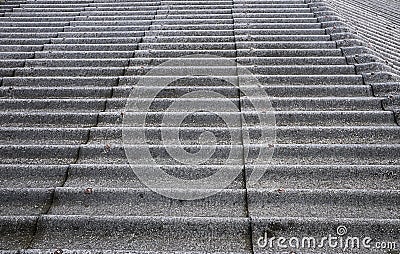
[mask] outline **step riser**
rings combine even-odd
[[[69,249],[78,248],[96,249],[97,248],[106,249],[111,246],[115,246],[117,242],[122,244],[126,248],[147,251],[157,251],[159,246],[163,246],[163,250],[176,251],[195,250],[228,251],[244,253],[250,253],[250,247],[247,240],[249,236],[248,229],[248,223],[246,219],[235,219],[231,218],[225,219],[220,218],[190,219],[171,218],[165,217],[161,219],[149,217],[149,218],[135,218],[124,217],[119,219],[116,224],[116,219],[96,217],[91,218],[85,217],[75,217],[45,216],[39,221],[38,232],[36,239],[33,244],[33,248],[42,247],[55,249],[59,245],[68,246]],[[92,236],[91,242],[84,240],[91,232],[105,232],[101,235]],[[74,225],[82,225],[85,224],[85,228],[78,232],[74,229]],[[175,241],[170,242],[170,239],[181,239],[178,248]],[[218,235],[219,237],[210,242],[211,235]],[[136,241],[131,241],[133,235]],[[50,234],[52,241],[48,241]],[[144,235],[143,232],[152,232]],[[192,233],[195,228],[196,234]],[[201,245],[195,244],[201,242]],[[53,230],[56,228],[60,230]],[[112,232],[112,234],[106,232]]]

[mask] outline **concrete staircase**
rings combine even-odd
[[[345,226],[349,236],[373,239],[372,243],[398,241],[400,234],[399,206],[400,198],[400,171],[399,84],[396,77],[348,29],[324,3],[305,0],[221,0],[175,1],[36,0],[8,0],[0,7],[0,72],[2,77],[0,91],[1,189],[0,248],[11,252],[36,253],[43,251],[58,253],[117,250],[139,253],[187,252],[276,253],[290,250],[299,253],[398,253],[390,250],[332,248],[328,247],[284,248],[276,244],[271,247],[262,245],[265,232],[271,237],[326,237],[337,234],[337,228]],[[276,140],[273,157],[269,164],[259,165],[238,161],[222,164],[227,142],[240,151],[243,145],[240,117],[233,129],[238,135],[230,138],[215,114],[205,113],[182,125],[183,141],[189,149],[198,147],[200,133],[205,130],[221,133],[216,154],[208,163],[196,167],[181,165],[159,150],[162,145],[156,130],[163,126],[168,131],[178,127],[161,125],[162,117],[182,113],[165,111],[171,102],[189,91],[213,91],[224,95],[237,105],[237,111],[216,113],[227,117],[250,116],[245,99],[237,87],[229,86],[218,77],[196,77],[176,83],[158,97],[152,112],[136,112],[136,115],[150,117],[144,128],[139,121],[136,129],[148,132],[158,160],[170,174],[184,178],[208,176],[221,169],[238,171],[238,176],[225,190],[204,199],[192,200],[169,199],[153,192],[141,183],[128,163],[123,144],[123,119],[128,99],[139,78],[162,62],[195,54],[204,54],[227,58],[237,65],[216,66],[228,79],[237,80],[243,68],[251,71],[262,85],[276,111]],[[257,167],[267,171],[255,186],[248,186],[247,178]],[[179,73],[185,66],[169,66],[165,73]],[[136,167],[151,171],[153,166],[142,160]],[[200,98],[190,100],[206,99],[206,103],[215,103],[212,98]],[[138,87],[145,92],[155,87]],[[185,190],[171,189],[172,194]],[[213,140],[204,138],[204,145]],[[211,190],[193,189],[205,193]]]
[[[400,24],[400,19],[398,14],[400,11],[400,5],[393,0],[377,1],[373,0],[366,3],[362,1],[343,1],[329,0],[327,5],[331,8],[338,14],[341,19],[345,20],[353,32],[362,38],[367,43],[366,46],[374,50],[392,69],[392,71],[398,75],[400,74],[400,57],[399,53],[400,45],[400,34],[399,30]]]

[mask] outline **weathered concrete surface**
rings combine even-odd
[[[349,236],[391,242],[399,240],[400,152],[399,102],[400,86],[388,65],[380,63],[375,51],[367,47],[369,38],[380,43],[375,47],[393,58],[398,50],[397,32],[390,27],[397,22],[395,2],[378,5],[376,1],[329,1],[336,12],[329,9],[326,2],[303,0],[170,0],[127,0],[115,1],[93,0],[7,0],[0,8],[0,249],[7,253],[84,253],[122,250],[126,253],[279,253],[286,251],[306,253],[386,253],[376,250],[294,248],[262,247],[259,240],[267,234],[271,237],[319,237],[338,236],[336,229],[345,225]],[[123,144],[123,131],[133,132],[130,142],[151,144],[152,155],[168,174],[184,179],[203,179],[221,170],[239,173],[225,189],[208,198],[190,201],[169,199],[151,191],[141,182],[135,170],[146,172],[150,178],[157,167],[144,157],[129,166]],[[269,163],[258,164],[253,160],[244,161],[243,156],[227,160],[226,155],[233,151],[241,156],[247,147],[255,155],[258,145],[243,145],[243,116],[254,140],[261,131],[270,130],[275,126],[257,126],[257,114],[245,96],[225,79],[235,82],[246,70],[250,70],[268,95],[275,112],[277,134],[274,155]],[[180,60],[182,64],[161,68],[165,78],[182,77],[153,98],[144,96],[136,104],[152,102],[152,108],[125,113],[129,95],[136,88],[148,95],[159,91],[162,79],[149,85],[140,86],[140,81],[148,71],[162,63],[189,54],[209,54],[226,57],[232,64],[192,67],[206,58]],[[189,152],[216,141],[216,153],[203,165],[182,165],[165,151],[177,149],[176,142],[181,142]],[[179,120],[195,107],[219,105],[225,97],[233,108],[220,108],[215,112],[195,112],[178,124],[162,122],[165,116]],[[181,75],[185,71],[218,71],[219,75],[186,77]],[[360,39],[351,32],[352,22],[344,24],[338,16],[358,21]],[[266,170],[259,181],[250,187],[246,181],[254,171]],[[188,92],[216,92],[224,97],[210,98],[198,95],[183,98]],[[170,192],[176,194],[188,192],[204,195],[213,189],[184,190],[171,187]],[[168,111],[169,105],[178,101],[188,106],[178,111]],[[166,143],[160,134],[160,127],[167,134],[180,132]],[[127,117],[134,119],[146,118],[146,124],[135,120],[128,126],[122,124]],[[129,149],[140,152],[150,148],[132,144]],[[261,104],[267,98],[260,93],[252,99]],[[382,10],[374,20],[368,17],[377,10]],[[228,128],[221,119],[234,123]],[[392,254],[398,250],[386,250]]]
[[[325,0],[328,5],[335,10],[337,14],[342,18],[351,29],[351,31],[355,33],[366,41],[371,49],[375,52],[392,68],[395,73],[400,74],[400,21],[399,17],[400,9],[400,5],[398,1],[394,0],[385,0],[381,1],[375,0],[362,1],[356,0]]]

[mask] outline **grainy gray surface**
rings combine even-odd
[[[400,3],[396,0],[369,0],[365,1],[357,0],[325,0],[337,13],[355,33],[368,43],[368,46],[378,54],[388,65],[392,67],[395,73],[400,74]]]
[[[0,7],[0,253],[7,253],[208,253],[329,253],[398,254],[400,231],[399,203],[400,197],[400,85],[387,65],[377,63],[376,51],[388,58],[395,71],[400,71],[394,61],[399,48],[398,30],[398,2],[388,0],[383,3],[341,0],[323,2],[304,0],[153,0],[149,1],[133,0],[6,0]],[[123,132],[131,129],[133,142],[143,142],[140,132],[146,131],[149,135],[147,142],[153,146],[152,154],[168,174],[185,179],[205,178],[220,170],[240,172],[225,190],[207,198],[191,201],[169,199],[149,190],[134,173],[139,169],[151,178],[155,168],[146,158],[140,158],[134,166],[128,164],[123,145]],[[268,95],[275,112],[277,134],[274,155],[270,162],[260,165],[241,159],[226,161],[228,151],[244,151],[241,116],[253,124],[251,131],[257,137],[257,115],[237,87],[229,86],[224,79],[235,80],[245,69],[250,70]],[[187,71],[219,70],[220,75],[187,77],[178,80],[159,94],[148,111],[135,111],[129,117],[147,117],[146,127],[142,122],[132,122],[129,128],[123,124],[125,106],[133,87],[139,87],[141,77],[154,67],[166,61],[191,54],[208,54],[229,58],[234,65],[193,67],[197,60],[183,59],[180,64],[162,68],[167,77]],[[265,234],[270,237],[300,238],[338,236],[337,228],[345,225],[348,237],[371,237],[374,242],[396,243],[395,249],[323,247],[301,247],[263,246]],[[191,150],[214,141],[213,137],[200,135],[203,131],[214,132],[219,139],[217,151],[205,165],[181,165],[166,152],[159,131],[161,126],[168,133],[180,131],[179,141]],[[229,98],[236,110],[219,109],[217,115],[198,111],[179,125],[162,123],[163,116],[178,118],[195,106],[218,103],[221,98],[179,98],[192,91],[212,91]],[[177,112],[167,112],[168,106],[177,99],[192,106]],[[255,185],[248,186],[246,181],[252,173],[263,170],[264,174]],[[161,85],[156,83],[140,87],[142,92],[157,92]],[[234,124],[229,134],[220,116],[230,119]],[[206,195],[212,189],[192,189],[191,193]],[[358,28],[362,41],[352,34],[349,27]],[[146,151],[147,146],[129,146],[137,152]],[[171,188],[170,193],[181,194],[189,191]],[[368,48],[368,41],[376,42],[375,51]],[[253,100],[261,102],[267,98],[261,94]],[[350,21],[344,24],[337,15]],[[141,103],[153,100],[143,97]],[[337,11],[332,13],[327,2]]]

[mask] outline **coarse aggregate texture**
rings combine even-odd
[[[0,253],[309,253],[329,253],[398,254],[400,246],[400,111],[399,54],[398,23],[399,3],[394,0],[379,1],[340,0],[313,1],[307,0],[40,0],[4,0],[0,7]],[[150,190],[135,172],[145,172],[151,180],[158,167],[153,161],[161,164],[164,172],[181,179],[189,180],[206,178],[220,171],[238,173],[236,177],[216,194],[197,200],[170,199]],[[268,241],[281,237],[305,239],[330,237],[371,238],[371,247],[314,246],[309,242],[303,246],[280,246],[276,240],[269,245]],[[251,102],[259,104],[269,100],[275,117],[275,126],[258,126],[258,112],[243,93],[249,83],[236,86],[231,84],[249,76],[247,70],[259,83],[260,93],[253,96]],[[244,130],[255,140],[261,131],[276,131],[273,157],[261,164],[243,158],[243,151],[247,149],[254,155],[260,146],[244,143]],[[168,153],[176,149],[178,141],[188,153],[196,153],[202,145],[216,144],[215,154],[202,164],[181,163]],[[152,106],[144,111],[139,107],[126,114],[126,109],[135,91],[144,95],[157,93],[157,97],[143,96],[133,102],[140,106],[150,102]],[[194,187],[190,189],[172,188],[168,192],[177,195],[189,194],[206,195],[214,190]],[[142,157],[130,164],[125,151],[146,152],[150,145],[153,159]],[[197,108],[219,105],[227,98],[233,108],[221,107],[211,112]],[[256,184],[248,185],[250,174],[265,171]],[[164,79],[176,80],[159,92]],[[131,135],[129,141],[137,145],[126,145],[124,135],[127,130]],[[151,77],[151,72],[156,66],[163,77]],[[164,135],[180,133],[166,142],[160,132],[161,128]],[[161,67],[159,65],[178,58],[180,63]],[[217,93],[224,97],[203,97],[204,92]],[[189,106],[168,110],[176,102]],[[181,119],[179,126],[163,119]],[[239,154],[238,158],[226,159],[229,152]],[[387,248],[378,250],[376,243],[385,243]],[[142,79],[155,81],[141,85]],[[129,116],[130,126],[123,123]],[[228,128],[223,120],[233,123]],[[195,54],[197,58],[186,57]]]

